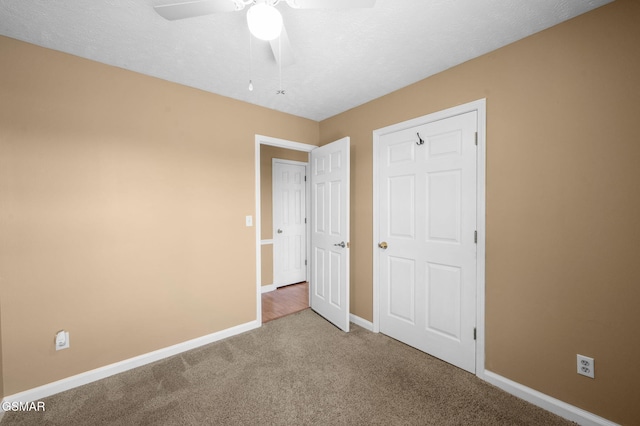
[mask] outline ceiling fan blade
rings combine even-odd
[[[282,31],[279,37],[275,39],[270,41],[271,48],[276,61],[281,67],[285,67],[293,64],[295,60],[293,52],[285,27],[283,25]]]
[[[336,9],[359,8],[369,8],[374,7],[376,0],[287,0],[287,2],[292,8],[309,9]]]
[[[154,6],[154,10],[160,15],[168,20],[176,20],[200,16],[222,12],[229,12],[236,11],[236,6],[232,0],[195,0],[191,1]]]

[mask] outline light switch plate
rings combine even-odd
[[[246,226],[249,227],[253,226],[253,220],[251,215],[247,215],[246,218]]]

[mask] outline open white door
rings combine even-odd
[[[330,144],[312,150],[310,155],[311,173],[311,265],[310,290],[311,308],[344,331],[349,331],[349,248],[350,174],[350,138],[346,137]]]

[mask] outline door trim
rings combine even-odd
[[[272,170],[275,170],[276,163],[299,166],[304,167],[305,173],[305,178],[309,175],[309,162],[303,162],[276,158],[272,158]],[[275,245],[272,238],[273,249],[274,247],[273,256],[273,283],[276,288],[288,285],[289,284],[282,284],[276,280],[276,264]],[[305,180],[305,198],[304,202],[305,206],[305,216],[309,217],[309,201],[310,201],[308,192],[309,190],[309,182]],[[309,259],[309,245],[308,241],[305,241],[305,259]],[[305,270],[305,280],[309,281],[309,266],[307,263]],[[275,194],[275,184],[276,180],[272,178],[272,201]],[[305,238],[309,239],[309,230],[307,225],[305,228]],[[275,203],[272,202],[272,211],[273,212],[275,208]],[[271,214],[274,219],[276,214]]]
[[[255,137],[255,152],[254,156],[255,160],[255,235],[256,263],[256,321],[262,326],[262,316],[261,301],[262,297],[261,266],[262,262],[261,255],[261,207],[260,184],[260,145],[267,145],[305,152],[309,153],[318,146],[256,134]],[[309,234],[309,227],[307,227],[307,252],[310,237]],[[309,199],[307,190],[307,209],[309,209]]]
[[[486,98],[475,101],[378,129],[373,131],[373,242],[372,246],[373,254],[373,332],[380,332],[380,299],[379,295],[380,285],[378,277],[379,269],[379,250],[377,246],[379,239],[378,205],[379,203],[378,180],[379,168],[378,147],[381,136],[417,126],[426,124],[470,112],[477,111],[477,117],[478,146],[477,153],[477,207],[477,229],[478,233],[477,246],[476,293],[476,376],[484,379],[485,371],[485,291],[486,199]]]

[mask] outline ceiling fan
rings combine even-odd
[[[358,8],[372,8],[377,0],[190,0],[174,3],[155,5],[154,9],[158,14],[168,20],[176,20],[224,12],[242,11],[247,6],[247,22],[251,33],[256,37],[270,42],[274,57],[281,67],[291,65],[294,61],[293,53],[286,30],[282,22],[282,16],[275,6],[281,2],[285,2],[294,9],[335,9]]]

